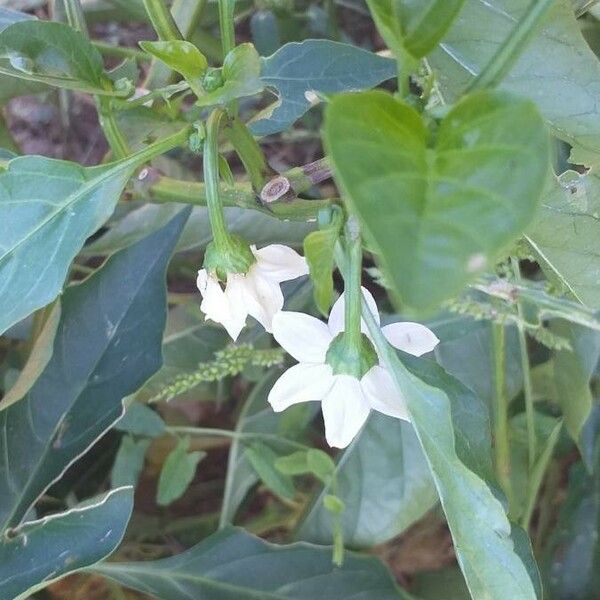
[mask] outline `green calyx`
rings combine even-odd
[[[366,335],[361,333],[358,344],[352,342],[350,337],[346,333],[342,332],[334,339],[330,345],[326,355],[326,361],[332,368],[334,375],[343,374],[350,375],[360,380],[371,368],[379,363],[378,356],[372,343]]]
[[[207,271],[216,273],[218,278],[222,281],[226,281],[228,273],[246,274],[250,268],[256,261],[255,257],[246,241],[237,235],[230,234],[224,239],[212,241],[206,248],[203,266]]]
[[[202,86],[206,92],[212,92],[219,88],[223,86],[224,82],[222,71],[222,68],[209,68],[204,75],[202,79]]]

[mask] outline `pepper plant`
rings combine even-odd
[[[600,183],[600,66],[592,48],[600,29],[592,0],[370,0],[355,3],[270,0],[150,0],[93,2],[54,0],[0,9],[0,179],[0,599],[59,598],[61,585],[99,585],[108,598],[128,598],[131,591],[159,600],[268,598],[287,599],[597,599],[600,552],[598,360],[600,356]],[[11,121],[11,106],[26,94],[57,105],[67,131],[78,102],[93,106],[107,149],[99,164],[24,154]],[[451,536],[452,556],[436,573],[408,572],[388,558],[399,539],[412,551],[411,532],[425,523],[438,523],[441,542]],[[135,46],[107,42],[101,35],[104,21],[141,22]]]

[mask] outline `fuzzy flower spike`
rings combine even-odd
[[[326,439],[330,446],[344,448],[352,441],[367,419],[372,409],[387,415],[406,420],[410,420],[404,399],[399,394],[388,371],[381,364],[373,348],[371,356],[367,351],[366,362],[361,372],[354,375],[340,372],[335,356],[336,341],[344,329],[345,298],[343,294],[333,306],[327,324],[311,316],[296,312],[281,312],[273,319],[273,334],[278,343],[299,363],[283,373],[275,383],[268,397],[268,401],[277,413],[295,404],[308,401],[320,401],[324,418]],[[392,346],[415,356],[420,356],[433,350],[439,341],[433,332],[421,324],[409,322],[398,322],[381,327],[383,333]],[[376,320],[380,322],[379,315],[374,298],[365,288],[360,288]],[[361,332],[368,338],[366,324],[361,320]]]

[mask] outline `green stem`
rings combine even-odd
[[[263,187],[265,175],[270,171],[261,148],[248,128],[240,119],[236,117],[231,120],[226,130],[227,136],[243,164],[245,169],[249,176],[253,189],[259,191]]]
[[[120,163],[124,167],[128,165],[139,166],[152,159],[174,148],[186,144],[192,128],[188,126],[176,133],[168,137],[158,141],[131,155]]]
[[[131,152],[128,144],[117,122],[115,111],[114,111],[111,98],[101,97],[96,98],[99,122],[110,148],[114,159],[121,159],[127,157]]]
[[[553,454],[554,449],[559,439],[560,433],[562,426],[562,421],[560,421],[551,433],[539,458],[533,469],[529,472],[526,505],[521,520],[521,526],[527,531],[529,528],[532,515],[535,508],[536,502],[543,479]]]
[[[468,92],[496,87],[508,73],[518,59],[525,46],[529,42],[549,8],[554,4],[556,0],[532,0],[526,12],[516,25],[509,36],[497,51],[485,68],[476,76],[467,88]]]
[[[223,54],[223,58],[236,46],[235,38],[235,27],[234,22],[235,4],[235,0],[218,0],[219,16],[220,31]]]
[[[88,38],[89,34],[82,6],[80,0],[63,0],[63,4],[68,24],[73,28],[81,32]]]
[[[179,426],[170,426],[165,430],[169,433],[176,435],[207,436],[218,437],[223,437],[234,440],[261,440],[279,443],[295,449],[306,450],[311,448],[307,445],[282,437],[276,434],[263,433],[241,432],[230,430],[214,428],[193,427]]]
[[[190,88],[189,84],[184,81],[175,84],[169,85],[163,88],[153,90],[142,96],[131,100],[115,100],[116,107],[120,110],[129,110],[144,105],[150,101],[157,99],[161,99],[166,96],[171,97],[171,96],[181,92],[187,92]]]
[[[218,107],[210,115],[206,123],[206,136],[204,144],[203,161],[203,169],[206,194],[206,200],[215,248],[221,252],[228,252],[232,247],[231,238],[227,227],[220,195],[219,158],[219,135],[221,124],[226,115],[224,109]]]
[[[345,312],[344,335],[347,344],[352,348],[362,347],[361,320],[361,303],[362,249],[359,225],[355,217],[351,216],[347,221],[345,239],[346,243],[347,269],[343,275],[344,281]]]
[[[494,442],[495,464],[497,478],[511,506],[512,494],[510,475],[510,452],[508,418],[508,402],[505,389],[505,366],[506,350],[505,329],[502,324],[492,323],[492,330],[493,368],[494,390]]]
[[[523,380],[526,415],[526,421],[528,441],[528,465],[530,478],[534,467],[537,454],[537,444],[535,426],[535,413],[530,370],[531,370],[527,347],[527,343],[524,326],[523,325],[525,317],[522,304],[518,299],[516,302],[518,318],[517,326],[519,341],[521,366],[523,374]],[[511,257],[511,264],[515,279],[517,283],[521,283],[521,276],[520,267],[518,259]]]
[[[164,0],[143,0],[144,6],[151,22],[160,40],[164,41],[183,40],[183,36]]]
[[[92,43],[104,56],[120,58],[131,58],[137,61],[147,62],[151,60],[150,56],[142,51],[137,49],[121,46],[116,46],[112,44],[97,40],[92,41]]]

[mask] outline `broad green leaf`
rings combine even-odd
[[[533,222],[526,232],[526,239],[534,255],[547,277],[584,304],[594,309],[600,309],[600,262],[597,257],[600,252],[600,179],[592,173],[583,175],[568,170],[558,178],[550,176],[542,200],[542,204]]]
[[[600,358],[600,333],[568,323],[562,320],[556,320],[551,323],[551,331],[569,340],[572,350],[563,350],[555,352],[554,363],[554,380],[557,392],[557,398],[562,411],[566,429],[578,445],[582,429],[590,414],[593,404],[593,399],[590,387],[590,381]]]
[[[176,446],[168,455],[162,468],[158,483],[157,498],[157,503],[162,506],[168,505],[178,499],[184,494],[194,477],[198,463],[206,456],[206,453],[200,451],[188,452],[190,443],[189,438],[183,438],[178,441]]]
[[[244,43],[237,46],[227,54],[224,61],[221,74],[223,83],[213,91],[208,91],[197,99],[196,105],[201,106],[209,106],[217,104],[226,104],[236,99],[257,94],[261,92],[264,86],[260,78],[260,71],[261,67],[259,54],[251,43]]]
[[[131,488],[121,488],[110,492],[101,497],[85,503],[66,512],[49,516],[39,520],[25,523],[0,540],[0,597],[7,600],[26,600],[34,592],[70,573],[95,564],[110,555],[117,547],[122,539],[133,508],[133,496]]]
[[[476,463],[481,459],[465,444],[457,445],[461,433],[453,428],[451,389],[455,384],[438,375],[424,381],[408,369],[404,363],[422,365],[425,361],[403,356],[401,361],[386,340],[371,315],[363,312],[369,323],[369,329],[385,366],[390,370],[398,391],[405,399],[418,437],[430,467],[454,542],[458,560],[472,597],[501,600],[512,597],[524,600],[536,600],[536,590],[525,564],[518,554],[512,536],[512,529],[503,507],[482,472],[490,466]]]
[[[279,96],[279,102],[268,116],[252,123],[250,128],[255,135],[269,135],[286,130],[310,109],[315,93],[330,93],[363,90],[371,88],[395,76],[396,72],[395,62],[352,45],[326,40],[307,40],[300,43],[290,43],[285,45],[269,57],[262,59],[261,79],[265,86],[274,88]]]
[[[35,310],[48,304],[59,294],[65,280],[70,264],[88,237],[96,231],[111,215],[125,185],[135,168],[150,158],[147,149],[124,160],[103,166],[85,168],[73,163],[34,156],[19,157],[9,162],[6,170],[0,173],[0,334]]]
[[[283,243],[294,246],[301,245],[305,235],[314,229],[314,224],[279,220],[264,213],[235,207],[225,207],[224,211],[229,230],[233,233],[240,235],[259,246],[275,243]],[[84,248],[84,252],[89,255],[105,255],[125,247],[141,237],[144,233],[161,226],[185,205],[146,205],[131,212],[113,225],[111,229],[95,241]],[[207,209],[203,207],[195,207],[183,232],[177,250],[204,249],[212,239]]]
[[[373,414],[365,427],[349,447],[337,457],[335,494],[345,503],[345,510],[341,515],[344,544],[349,547],[367,548],[384,542],[398,535],[423,516],[437,501],[437,495],[427,464],[411,425],[405,422],[378,414]],[[323,505],[325,495],[333,493],[333,486],[329,483],[317,491],[296,533],[295,538],[321,544],[331,544],[333,539],[333,518]]]
[[[225,600],[305,600],[316,598],[323,600],[346,600],[351,597],[384,600],[397,600],[404,597],[395,585],[386,569],[375,559],[346,553],[343,566],[335,567],[331,561],[331,550],[307,544],[295,544],[288,546],[278,546],[261,540],[238,529],[228,527],[183,553],[174,557],[150,562],[128,563],[105,563],[97,565],[93,570],[126,586],[157,597],[172,600],[188,600],[192,598],[201,598]]]
[[[266,445],[260,442],[255,442],[246,448],[244,452],[245,456],[263,483],[273,492],[280,497],[285,499],[292,500],[295,494],[295,490],[292,478],[280,472],[275,466],[278,455],[270,448]]]
[[[493,407],[494,391],[494,382],[493,375],[494,365],[492,331],[492,326],[490,322],[482,321],[476,321],[469,317],[462,317],[462,322],[458,326],[463,331],[449,339],[444,339],[435,324],[431,328],[441,340],[435,351],[436,357],[445,370],[475,392],[478,398],[482,399],[489,407]],[[517,330],[515,326],[507,326],[505,330],[505,391],[509,400],[514,399],[522,389],[523,383],[520,349]]]
[[[16,382],[4,396],[0,402],[0,410],[5,409],[25,396],[45,369],[52,356],[56,332],[59,324],[61,312],[60,302],[57,302],[52,308],[43,327],[32,348],[27,361]]]
[[[389,48],[395,51],[403,49],[416,58],[421,58],[433,49],[446,32],[459,12],[465,0],[428,0],[416,2],[412,0],[367,0],[368,6],[379,31]],[[398,58],[402,60],[401,52]]]
[[[484,91],[463,98],[443,119],[433,140],[421,117],[414,109],[383,92],[342,95],[333,99],[326,112],[325,141],[333,162],[335,175],[354,213],[359,217],[370,245],[376,252],[387,280],[408,307],[425,311],[458,294],[473,277],[494,265],[496,260],[523,231],[533,218],[545,180],[549,161],[548,138],[542,121],[532,103],[503,93]]]
[[[28,80],[65,88],[99,94],[116,95],[112,82],[104,72],[102,58],[100,54],[87,38],[81,33],[64,24],[56,22],[32,20],[25,20],[13,24],[0,32],[0,73]]]
[[[49,485],[60,477],[69,465],[84,452],[119,419],[123,412],[122,399],[136,390],[161,364],[161,342],[166,314],[165,273],[168,261],[188,214],[185,210],[164,227],[133,246],[112,256],[103,267],[82,283],[68,288],[62,299],[62,313],[56,336],[51,360],[25,398],[0,413],[0,455],[4,457],[0,465],[0,529],[18,525],[29,508]]]
[[[600,86],[600,63],[583,38],[569,0],[557,0],[535,38],[529,44],[500,88],[534,100],[556,136],[575,146],[576,151],[583,150],[586,156],[590,153],[600,153],[600,110],[596,101]],[[442,94],[449,103],[459,98],[471,79],[483,69],[530,5],[530,0],[467,0],[463,9],[437,50],[428,58],[438,76]]]
[[[119,431],[123,431],[135,436],[154,437],[158,437],[165,433],[166,425],[158,413],[147,406],[134,400],[126,409],[124,416],[115,424],[115,429]],[[164,350],[163,352],[163,361],[164,359]]]
[[[167,66],[181,74],[186,79],[197,83],[199,78],[203,75],[207,68],[208,64],[205,57],[193,43],[181,40],[173,40],[169,41],[158,41],[154,42],[144,41],[139,43],[142,49],[165,63]]]
[[[303,246],[304,254],[308,264],[314,288],[314,295],[317,306],[323,315],[328,315],[333,301],[334,290],[333,277],[335,245],[339,235],[339,225],[333,225],[311,233],[305,238]]]
[[[113,488],[124,486],[131,486],[135,488],[144,465],[145,457],[147,451],[151,443],[149,439],[137,439],[130,435],[125,435],[122,439],[115,459],[111,473],[111,484]]]
[[[570,469],[566,500],[561,509],[558,522],[546,550],[545,571],[547,592],[553,600],[595,599],[600,585],[600,468],[596,459],[593,474],[589,474],[582,463],[577,463]]]

